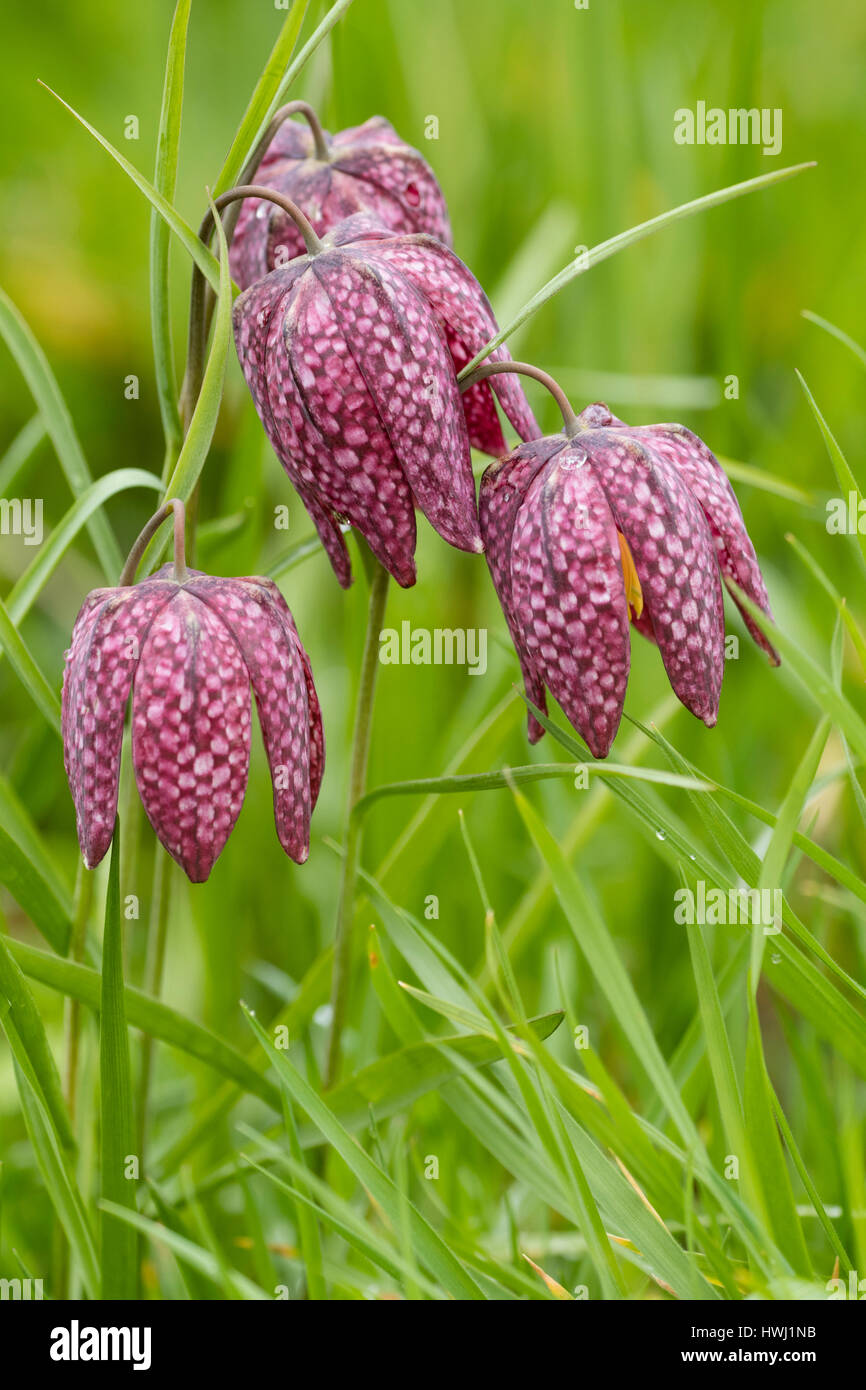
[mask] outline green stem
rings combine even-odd
[[[351,967],[351,942],[356,884],[362,843],[362,820],[352,812],[365,791],[371,736],[373,707],[379,660],[379,641],[388,592],[388,572],[376,561],[372,561],[367,626],[356,709],[351,768],[345,820],[344,853],[334,949],[331,1001],[331,1020],[324,1084],[328,1088],[338,1080],[341,1058],[341,1044],[348,1002]]]
[[[497,374],[512,373],[529,377],[543,384],[556,401],[562,414],[565,434],[571,439],[580,429],[579,421],[565,393],[553,377],[541,369],[521,361],[507,360],[480,364],[464,377],[458,378],[461,394],[480,381]]]
[[[170,514],[174,514],[173,532],[174,544],[174,565],[175,577],[178,583],[183,583],[187,577],[185,553],[185,505],[179,498],[173,498],[157,511],[146,524],[133,545],[118,581],[120,587],[130,586],[134,583],[136,571],[151,539]]]
[[[160,998],[165,957],[170,898],[171,864],[168,856],[157,844],[155,851],[151,908],[148,925],[147,959],[145,969],[145,991],[154,998]],[[143,1172],[147,1132],[147,1119],[153,1055],[153,1037],[146,1032],[142,1037],[138,1103],[138,1152]]]

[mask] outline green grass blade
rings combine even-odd
[[[846,599],[841,595],[824,570],[795,536],[788,534],[785,539],[831,598],[836,606],[838,614],[845,626],[856,650],[864,671],[866,673],[866,638],[849,608]]]
[[[70,413],[45,355],[28,325],[16,307],[4,292],[0,289],[0,330],[39,409],[40,414],[72,493],[76,497],[86,490],[92,480]],[[105,518],[98,513],[89,520],[88,529],[105,576],[111,584],[115,582],[123,563],[121,552]]]
[[[500,330],[462,370],[458,375],[458,380],[462,380],[514,331],[562,289],[587,270],[657,231],[683,219],[792,177],[810,167],[814,167],[812,163],[804,163],[779,170],[719,190],[671,209],[601,243],[580,255],[547,283],[533,296],[504,328]]]
[[[235,184],[263,128],[275,106],[277,94],[285,77],[308,8],[308,0],[293,0],[289,12],[281,28],[275,44],[250,99],[216,183],[214,191],[216,196]]]
[[[336,0],[333,4],[289,67],[283,80],[278,89],[272,104],[273,110],[284,102],[296,80],[322,43],[328,36],[352,4],[354,0]]]
[[[748,613],[781,654],[812,698],[826,714],[830,716],[843,732],[851,745],[862,759],[866,760],[866,724],[844,695],[836,687],[831,676],[826,672],[789,637],[781,631],[733,581],[725,580],[728,586]]]
[[[66,954],[71,928],[70,901],[72,891],[49,855],[41,838],[8,782],[0,778],[0,880],[56,952]]]
[[[122,923],[119,880],[119,825],[116,821],[110,856],[104,928],[100,1017],[100,1090],[101,1190],[103,1199],[115,1205],[133,1208],[136,1188],[127,1171],[128,1163],[136,1161],[128,1036],[124,1000]],[[102,1298],[129,1300],[138,1298],[137,1240],[133,1229],[104,1213],[101,1222]]]
[[[169,283],[170,238],[168,225],[154,208],[151,215],[150,238],[150,292],[154,365],[158,398],[168,458],[175,458],[180,450],[183,434],[178,402],[171,329]],[[156,191],[171,205],[175,199],[183,102],[186,46],[191,0],[178,0],[171,25],[162,99],[153,184]]]
[[[328,1107],[285,1056],[275,1048],[255,1017],[246,1010],[248,1021],[293,1100],[309,1117],[363,1185],[383,1208],[395,1226],[399,1225],[401,1197],[393,1181],[360,1147],[332,1114]],[[409,1213],[415,1250],[430,1272],[454,1298],[474,1300],[483,1299],[482,1291],[419,1211],[412,1205]]]
[[[39,711],[56,734],[61,736],[61,713],[60,702],[13,623],[4,604],[0,601],[0,647],[5,653],[11,665]]]
[[[8,595],[6,603],[10,619],[17,627],[29,611],[65,554],[91,516],[110,498],[133,488],[143,488],[159,491],[162,485],[158,476],[144,470],[130,468],[113,471],[94,482],[79,496],[53,531],[33,561],[19,578]]]
[[[96,1249],[83,1201],[77,1186],[71,1161],[64,1151],[45,1104],[28,1056],[9,1017],[9,1011],[0,1008],[0,1018],[14,1058],[14,1071],[26,1127],[46,1191],[76,1259],[86,1292],[91,1299],[99,1297],[100,1276]]]
[[[744,1093],[744,1112],[756,1164],[759,1171],[771,1229],[780,1248],[796,1272],[809,1278],[813,1272],[799,1217],[797,1213],[786,1162],[775,1120],[771,1096],[772,1090],[765,1062],[755,995],[749,991],[749,1021],[746,1049]]]
[[[146,1236],[151,1242],[164,1245],[179,1259],[218,1285],[222,1282],[223,1270],[212,1253],[185,1236],[124,1206],[103,1199],[99,1204],[104,1213]],[[229,1268],[227,1274],[235,1296],[243,1300],[269,1300],[271,1296],[233,1268]]]
[[[0,460],[0,496],[6,496],[42,441],[47,437],[47,431],[41,413],[37,413],[21,429],[11,442]]]
[[[33,1075],[62,1147],[74,1153],[76,1143],[64,1098],[59,1074],[40,1014],[23,974],[8,949],[4,936],[0,933],[0,1000],[5,999],[8,1011],[5,1016],[14,1027],[22,1047],[27,1055]]]
[[[848,347],[861,364],[866,368],[866,350],[852,337],[825,318],[808,310],[802,310],[802,317],[825,330],[829,334]]]
[[[510,784],[520,785],[551,779],[570,777],[574,779],[584,768],[589,776],[602,774],[606,777],[622,777],[669,786],[674,786],[700,792],[711,790],[714,785],[708,781],[669,773],[663,769],[641,768],[612,763],[601,764],[582,762],[563,764],[535,764],[478,774],[463,774],[450,777],[426,778],[388,784],[373,789],[356,803],[353,814],[362,815],[378,800],[388,797],[406,795],[429,795],[452,794],[508,788]]]
[[[215,291],[219,289],[219,270],[215,257],[203,244],[194,230],[188,225],[171,204],[140,171],[135,168],[124,156],[83,117],[46,84],[40,83],[89,133],[106,151],[145,196],[153,208],[175,234]],[[119,571],[122,564],[122,558],[116,567]]]
[[[846,505],[850,494],[854,495],[859,515],[863,499],[858,484],[842,450],[826,421],[802,374],[795,369],[796,375],[822,436]],[[866,566],[866,536],[862,535],[858,526],[854,535],[862,561]]]
[[[202,1062],[249,1093],[258,1096],[279,1113],[280,1101],[278,1090],[252,1067],[241,1053],[226,1043],[216,1034],[135,987],[125,986],[124,1005],[128,1024]],[[100,977],[98,972],[84,965],[55,956],[18,942],[10,942],[10,950],[26,975],[82,1003],[95,1012],[99,1012],[101,1005]]]
[[[322,1251],[318,1220],[304,1201],[299,1201],[296,1206],[296,1215],[299,1237],[299,1243],[305,1272],[307,1298],[312,1301],[323,1301],[327,1299],[327,1289],[322,1270]],[[285,1088],[283,1088],[283,1113],[290,1154],[302,1175],[295,1180],[299,1183],[301,1197],[308,1195],[306,1174],[297,1126],[292,1106]]]

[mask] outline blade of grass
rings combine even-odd
[[[101,1194],[106,1202],[134,1209],[135,1186],[127,1172],[127,1164],[136,1161],[128,1037],[124,1001],[122,925],[119,878],[119,822],[116,822],[111,849],[106,900],[103,948],[100,1017],[100,1082]],[[132,1300],[138,1297],[137,1237],[130,1227],[103,1213],[101,1224],[102,1299]]]
[[[149,253],[150,257],[150,294],[155,377],[167,457],[174,460],[179,452],[183,437],[175,375],[170,312],[169,279],[170,242],[168,223],[153,209],[151,216]],[[158,132],[153,187],[169,204],[173,203],[176,187],[183,102],[186,46],[191,0],[178,0],[171,25]]]
[[[0,997],[5,998],[7,1009],[5,1016],[14,1027],[21,1045],[27,1055],[33,1075],[62,1147],[73,1153],[76,1147],[75,1139],[65,1102],[59,1074],[41,1016],[22,972],[9,951],[2,934],[0,934]]]
[[[94,482],[81,494],[54,529],[34,560],[18,579],[7,597],[6,604],[10,619],[17,627],[27,614],[73,542],[89,519],[106,501],[120,493],[136,488],[144,488],[159,492],[162,485],[157,476],[144,470],[130,468],[113,471]]]
[[[312,1301],[323,1301],[327,1299],[327,1289],[322,1271],[322,1249],[318,1221],[306,1203],[302,1201],[296,1204],[296,1215],[299,1243],[305,1273],[307,1298]],[[301,1174],[306,1172],[294,1112],[286,1090],[282,1087],[284,1121],[290,1154]],[[303,1194],[308,1196],[306,1179],[296,1178]]]
[[[21,429],[11,442],[0,460],[0,496],[7,496],[14,483],[40,444],[48,435],[41,413],[37,413]]]
[[[89,1298],[98,1298],[100,1278],[97,1254],[85,1207],[76,1183],[71,1161],[64,1151],[41,1093],[38,1081],[7,1009],[3,1005],[0,1009],[0,1018],[13,1055],[15,1077],[26,1127],[47,1194],[76,1259],[82,1282]]]
[[[367,1155],[332,1114],[325,1102],[318,1096],[284,1054],[275,1049],[256,1018],[245,1009],[246,1017],[294,1102],[305,1112],[371,1195],[381,1206],[395,1226],[400,1222],[399,1194],[391,1179]],[[475,1300],[483,1298],[481,1290],[418,1210],[411,1205],[410,1214],[414,1244],[418,1255],[430,1272],[455,1298]]]
[[[267,1103],[278,1113],[280,1102],[278,1090],[249,1064],[244,1056],[214,1033],[137,988],[126,985],[124,996],[124,1006],[128,1024],[196,1059]],[[9,941],[9,949],[26,975],[84,1004],[98,1014],[101,1005],[100,977],[98,972],[84,965],[55,956],[22,943]]]
[[[808,168],[814,167],[813,161],[785,168],[715,191],[660,214],[617,235],[580,254],[536,293],[504,328],[500,330],[462,370],[458,375],[458,380],[462,380],[517,328],[562,289],[586,271],[629,246],[678,221],[794,176]]]
[[[849,335],[825,318],[807,309],[800,312],[803,318],[825,330],[829,334],[848,347],[865,368],[866,366],[866,350]]]
[[[91,484],[92,479],[70,413],[44,352],[23,317],[4,291],[0,290],[0,330],[39,409],[40,415],[73,495],[77,497]],[[104,573],[110,583],[115,582],[124,562],[121,552],[105,518],[97,513],[88,521],[88,530]]]
[[[103,1199],[99,1204],[103,1212],[146,1236],[151,1242],[164,1245],[180,1260],[207,1277],[218,1286],[221,1282],[222,1272],[213,1254],[187,1237],[126,1207]],[[269,1300],[270,1296],[242,1274],[230,1268],[227,1275],[235,1295],[241,1300]]]
[[[254,89],[215,185],[215,197],[236,183],[245,163],[276,104],[276,98],[286,74],[308,8],[308,0],[292,0],[291,6],[261,75]]]
[[[57,736],[61,737],[61,715],[60,702],[13,623],[4,604],[0,601],[0,647],[5,653],[13,669],[38,709]]]
[[[858,484],[841,448],[831,431],[810,390],[802,374],[795,368],[795,373],[820,431],[846,504],[850,493],[854,495],[859,514],[863,500]],[[866,567],[866,536],[862,535],[858,526],[854,536],[862,562]]]
[[[40,81],[40,85],[61,104],[106,151],[145,196],[153,208],[175,234],[202,272],[215,291],[219,290],[219,270],[215,257],[204,245],[194,230],[188,225],[171,204],[122,154],[69,104],[46,84]],[[118,573],[123,564],[120,557],[113,571]]]

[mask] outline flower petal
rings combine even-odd
[[[633,430],[637,437],[645,437],[655,453],[671,462],[681,474],[704,510],[715,542],[719,565],[723,573],[732,578],[767,615],[772,618],[768,597],[754,548],[748,534],[739,504],[729,481],[717,459],[699,437],[681,424],[664,424]],[[772,664],[778,665],[781,659],[773,646],[746,612],[738,604],[747,628],[754,640],[768,655]]]
[[[473,274],[454,253],[431,236],[418,234],[382,241],[369,251],[371,259],[385,260],[410,279],[429,301],[451,335],[451,347],[455,341],[461,342],[465,355],[462,365],[478,352],[499,330],[487,297]],[[521,438],[527,440],[540,437],[540,431],[517,377],[509,374],[495,376],[487,382],[477,384],[481,390],[494,390],[506,415]],[[486,360],[509,360],[507,349],[502,344]],[[498,451],[504,450],[504,440]]]
[[[674,691],[691,712],[711,727],[716,721],[724,663],[724,613],[718,564],[712,538],[702,510],[674,466],[643,445],[630,432],[607,429],[580,435],[580,441],[609,500],[616,521],[631,550],[653,632]]]
[[[232,635],[245,662],[257,704],[261,728],[272,779],[275,821],[279,840],[287,854],[300,864],[308,858],[311,809],[311,764],[316,761],[316,773],[320,782],[324,747],[311,750],[311,715],[306,674],[298,649],[300,645],[291,615],[280,592],[274,582],[258,578],[222,579],[207,577],[187,586],[199,599],[214,610]]]
[[[89,595],[75,623],[64,673],[62,700],[62,725],[65,767],[76,812],[78,836],[85,865],[93,869],[105,855],[114,833],[125,709],[142,646],[150,623],[176,591],[174,586],[156,578],[136,586],[98,590]]]
[[[274,336],[284,326],[290,373],[288,381],[271,379],[270,395],[276,430],[281,433],[287,421],[297,438],[301,453],[296,462],[303,483],[329,508],[348,519],[364,535],[377,558],[404,588],[414,583],[415,514],[411,492],[377,408],[383,382],[370,383],[356,361],[344,331],[344,323],[364,333],[366,321],[354,297],[363,286],[357,273],[323,284],[319,266],[316,275],[305,281],[285,325],[274,325]],[[353,296],[352,306],[342,305],[339,319],[334,301],[344,294]],[[339,263],[343,253],[333,253]]]
[[[250,742],[249,676],[234,639],[214,610],[194,596],[193,584],[176,589],[172,601],[163,607],[149,628],[135,675],[132,715],[132,753],[137,783],[146,814],[160,841],[193,882],[205,882],[236,821],[244,799],[248,773]]]
[[[564,437],[549,437],[521,445],[503,460],[490,465],[482,476],[479,494],[479,522],[489,568],[520,664],[527,696],[539,708],[547,712],[544,684],[532,661],[514,605],[511,570],[512,544],[515,520],[529,484],[550,457],[565,446]],[[545,731],[533,714],[528,710],[528,735],[530,743],[536,743]]]
[[[531,482],[515,521],[511,564],[515,613],[534,663],[548,687],[596,757],[605,757],[620,724],[630,665],[629,621],[617,532],[608,501],[582,449],[571,443],[558,452]]]
[[[451,358],[438,323],[423,298],[410,283],[386,265],[369,265],[343,253],[321,258],[314,270],[328,297],[356,370],[368,385],[369,396],[415,500],[439,534],[452,545],[469,552],[482,550],[468,437]],[[352,429],[360,436],[363,425],[363,413],[354,410]]]
[[[239,296],[233,311],[235,339],[239,360],[256,407],[273,448],[314,523],[341,585],[348,588],[352,581],[348,551],[336,517],[312,492],[309,472],[303,479],[299,465],[302,451],[287,411],[281,409],[279,429],[275,422],[269,387],[272,382],[278,391],[283,383],[291,383],[291,371],[282,331],[282,313],[290,300],[292,291],[303,270],[294,266],[282,271],[274,272]]]

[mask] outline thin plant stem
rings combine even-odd
[[[150,519],[140,533],[131,550],[119,579],[119,587],[131,586],[134,582],[137,569],[151,539],[170,514],[174,512],[174,567],[176,580],[181,584],[187,577],[185,553],[185,507],[181,499],[173,498],[157,511]]]
[[[371,737],[373,708],[379,660],[379,640],[387,599],[389,573],[376,561],[372,561],[367,626],[362,661],[356,710],[344,836],[345,852],[343,860],[334,950],[331,999],[331,1019],[325,1073],[325,1086],[330,1087],[338,1079],[341,1060],[341,1045],[348,1003],[351,966],[351,941],[356,884],[362,843],[362,820],[352,812],[365,791]]]
[[[199,267],[194,265],[191,279],[187,361],[180,401],[180,411],[185,435],[188,429],[201,387],[204,370],[205,349],[212,304],[212,293]],[[252,184],[241,184],[219,195],[203,218],[199,231],[199,239],[208,247],[215,228],[214,209],[218,212],[251,196],[272,203],[283,211],[293,221],[303,238],[307,254],[315,256],[322,248],[321,241],[304,213],[292,200],[262,185]]]
[[[520,361],[507,360],[481,364],[459,382],[461,394],[479,382],[493,375],[512,373],[529,377],[543,384],[556,401],[562,414],[565,434],[572,438],[580,429],[579,421],[567,396],[555,379],[546,372],[531,364]]]
[[[154,998],[160,998],[164,968],[171,889],[171,863],[167,855],[158,844],[155,849],[150,916],[148,926],[147,953],[144,988]],[[138,1118],[138,1139],[137,1150],[143,1171],[147,1132],[147,1118],[153,1058],[153,1037],[146,1032],[142,1038],[137,1112]]]
[[[81,1018],[81,1003],[73,998],[68,998],[65,1023],[66,1051],[65,1094],[70,1121],[74,1129],[77,1105]],[[70,958],[77,963],[84,959],[86,933],[92,901],[93,889],[93,873],[79,863],[75,888],[73,926],[70,947]]]

